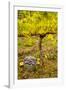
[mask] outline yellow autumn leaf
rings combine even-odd
[[[40,58],[37,58],[37,61],[40,61]]]
[[[45,55],[45,58],[47,58],[47,55]]]
[[[53,40],[53,35],[49,34],[47,38],[50,40]]]
[[[22,62],[21,61],[19,65],[22,66],[25,64]]]
[[[40,61],[37,61],[37,64],[40,64]]]

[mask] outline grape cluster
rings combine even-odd
[[[32,65],[36,65],[36,58],[32,56],[28,56],[24,58],[24,64]]]

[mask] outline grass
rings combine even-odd
[[[57,62],[52,60],[46,60],[44,61],[44,65],[41,67],[40,65],[36,65],[36,66],[33,70],[27,71],[29,70],[25,69],[24,65],[22,66],[20,66],[20,62],[22,62],[22,60],[19,60],[18,65],[18,79],[20,80],[21,79],[25,79],[38,78],[53,78],[57,77]]]
[[[27,39],[27,43],[24,38],[18,38],[18,80],[25,79],[41,78],[56,78],[57,76],[58,71],[57,68],[57,49],[56,42],[54,46],[53,41],[49,40],[51,41],[47,40],[43,40],[42,46],[43,50],[42,48],[43,52],[43,55],[44,65],[40,66],[39,50],[38,43],[38,39],[40,38],[34,38],[33,36],[32,40],[36,40],[34,42],[30,42],[30,44],[29,44]],[[34,56],[37,60],[37,62],[36,66],[35,66],[30,70],[29,70],[26,68],[25,67],[24,63],[23,65],[23,60],[25,56],[29,56],[28,55]],[[24,43],[25,41],[25,45]]]

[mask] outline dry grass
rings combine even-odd
[[[21,67],[19,63],[23,61],[21,60],[19,60],[18,65],[18,79],[25,79],[38,78],[56,78],[57,76],[57,62],[52,60],[46,60],[44,61],[44,65],[41,67],[40,65],[36,65],[36,67],[32,70],[29,71],[25,69],[24,65],[22,66],[21,64]]]

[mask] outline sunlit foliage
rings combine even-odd
[[[18,30],[18,79],[33,78],[38,78],[57,77],[57,39],[58,23],[58,13],[56,12],[40,11],[34,11],[22,10],[18,10],[18,15],[17,19],[18,18],[17,22]],[[35,57],[37,61],[36,68],[35,66],[32,72],[31,70],[31,75],[24,67],[24,65],[23,60],[25,56],[30,56],[30,55]]]

